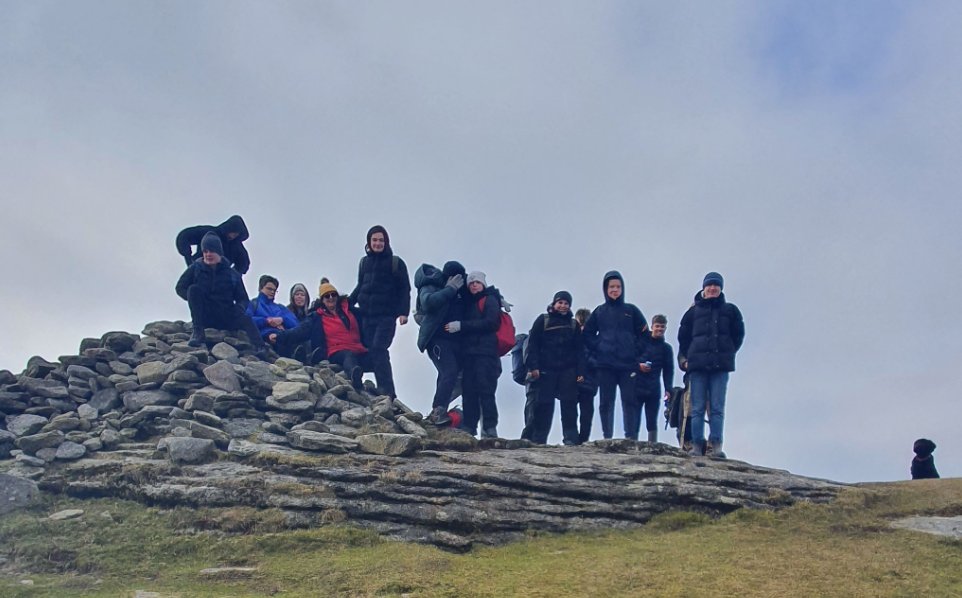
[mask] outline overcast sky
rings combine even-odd
[[[315,297],[319,277],[327,275],[342,293],[352,290],[368,227],[382,223],[410,269],[454,259],[485,273],[513,304],[519,328],[527,329],[559,288],[573,292],[575,307],[600,304],[603,273],[618,268],[626,279],[626,298],[649,316],[665,312],[676,349],[677,324],[710,269],[725,275],[725,294],[745,315],[747,335],[729,386],[725,449],[732,458],[845,482],[909,478],[912,442],[923,435],[937,442],[936,463],[944,478],[962,474],[962,443],[956,422],[962,377],[962,320],[956,317],[962,283],[959,197],[962,150],[962,4],[955,2],[294,2],[0,1],[0,199],[3,208],[0,367],[20,373],[31,354],[51,359],[77,352],[81,339],[111,330],[138,332],[149,321],[189,319],[187,307],[172,290],[185,265],[173,246],[179,229],[242,214],[251,230],[252,270],[244,279],[252,296],[260,273],[278,276],[283,297],[294,282],[305,282]],[[392,350],[400,398],[416,409],[429,410],[436,371],[415,346],[416,324],[401,327]],[[524,390],[510,379],[508,358],[498,392],[503,437],[519,435]]]

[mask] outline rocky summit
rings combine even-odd
[[[313,368],[287,358],[268,363],[255,357],[246,337],[208,329],[208,347],[188,347],[190,329],[182,322],[159,321],[148,324],[140,335],[117,331],[81,341],[79,354],[60,357],[55,363],[32,357],[20,375],[0,370],[0,475],[11,481],[8,509],[22,507],[41,491],[84,497],[118,497],[160,506],[275,508],[284,512],[291,527],[307,527],[349,521],[401,540],[429,543],[454,550],[510,541],[532,531],[558,532],[643,526],[654,515],[670,510],[690,510],[719,515],[741,508],[773,509],[803,501],[830,501],[843,485],[734,461],[690,457],[672,446],[620,440],[592,442],[578,447],[537,446],[523,440],[477,439],[456,430],[425,425],[422,415],[368,386],[357,392],[339,367],[325,362]]]

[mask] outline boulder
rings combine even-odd
[[[48,419],[39,415],[25,414],[26,415],[11,416],[6,419],[7,430],[17,436],[31,435],[38,432],[48,423]]]
[[[240,353],[232,346],[226,343],[222,342],[214,345],[215,346],[211,349],[211,353],[217,360],[224,360],[233,363],[238,363]]]
[[[344,453],[356,450],[359,447],[357,441],[345,437],[327,433],[315,432],[307,430],[293,430],[287,434],[287,441],[293,446],[306,450],[333,453]]]
[[[161,440],[158,446],[158,450],[166,449],[170,460],[176,464],[197,464],[207,462],[217,457],[213,440],[190,437],[168,437]]]
[[[118,391],[113,388],[105,388],[94,393],[87,404],[101,413],[107,412],[117,408],[121,403]]]
[[[140,364],[134,370],[140,384],[150,384],[163,382],[167,376],[166,369],[166,364],[160,361],[151,361]]]
[[[69,441],[65,441],[57,447],[56,451],[55,458],[59,460],[75,460],[84,457],[87,451],[86,447],[84,445]]]
[[[83,404],[77,407],[77,412],[78,416],[82,419],[90,420],[94,420],[98,419],[99,415],[99,411],[94,407],[93,407],[88,404]]]
[[[132,350],[135,344],[140,340],[139,336],[121,331],[112,331],[104,334],[101,338],[101,343],[102,347],[109,349],[119,354]]]
[[[16,509],[28,507],[38,502],[40,498],[40,493],[38,485],[33,481],[23,478],[3,473],[0,473],[0,516]]]
[[[6,430],[0,430],[0,459],[6,459],[10,457],[10,453],[14,449],[15,445],[16,436],[12,433]]]
[[[173,394],[160,390],[146,390],[142,391],[131,391],[124,394],[123,398],[123,402],[127,410],[131,412],[136,412],[148,406],[168,406],[177,404],[177,398]]]
[[[56,448],[65,441],[65,434],[57,429],[56,431],[45,432],[21,437],[16,440],[16,446],[28,454],[34,455],[40,450],[46,448]]]
[[[367,453],[403,457],[412,455],[420,449],[422,441],[415,435],[405,434],[376,433],[356,436],[356,440],[361,450]]]
[[[203,372],[208,381],[215,387],[228,392],[238,392],[242,390],[240,380],[231,363],[222,360],[204,368]]]

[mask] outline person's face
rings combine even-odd
[[[485,289],[485,285],[479,281],[473,281],[468,284],[468,288],[471,294],[475,295],[479,293]]]
[[[293,304],[299,307],[302,307],[306,305],[306,293],[301,290],[296,290],[293,296]]]
[[[608,282],[607,291],[607,296],[612,300],[616,300],[621,297],[622,293],[622,285],[620,280],[613,279]]]
[[[277,286],[272,282],[267,282],[260,290],[266,297],[273,300],[275,297],[277,290]]]
[[[720,296],[722,290],[720,286],[715,284],[709,284],[703,288],[703,297],[707,299],[715,298]]]
[[[563,314],[567,314],[570,309],[570,304],[567,300],[559,299],[552,306],[554,311]]]
[[[666,328],[666,324],[662,323],[656,323],[652,325],[652,338],[662,338],[665,336]]]
[[[226,235],[227,239],[232,241],[238,237],[240,233],[235,231],[231,231],[233,232],[228,232]]]
[[[333,310],[336,306],[337,301],[338,297],[336,293],[331,292],[326,294],[322,297],[322,301],[325,307],[329,309],[329,310]]]
[[[378,253],[383,252],[385,248],[385,235],[380,232],[376,232],[371,236],[370,241],[370,247],[373,253]]]
[[[209,266],[213,266],[219,264],[221,260],[221,256],[215,252],[207,250],[203,250],[203,262]]]

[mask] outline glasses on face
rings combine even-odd
[[[277,291],[277,287],[265,286],[263,290],[267,292],[274,293]]]
[[[321,298],[325,300],[328,299],[335,299],[337,298],[337,294],[333,292],[329,292],[331,293],[324,294]]]

